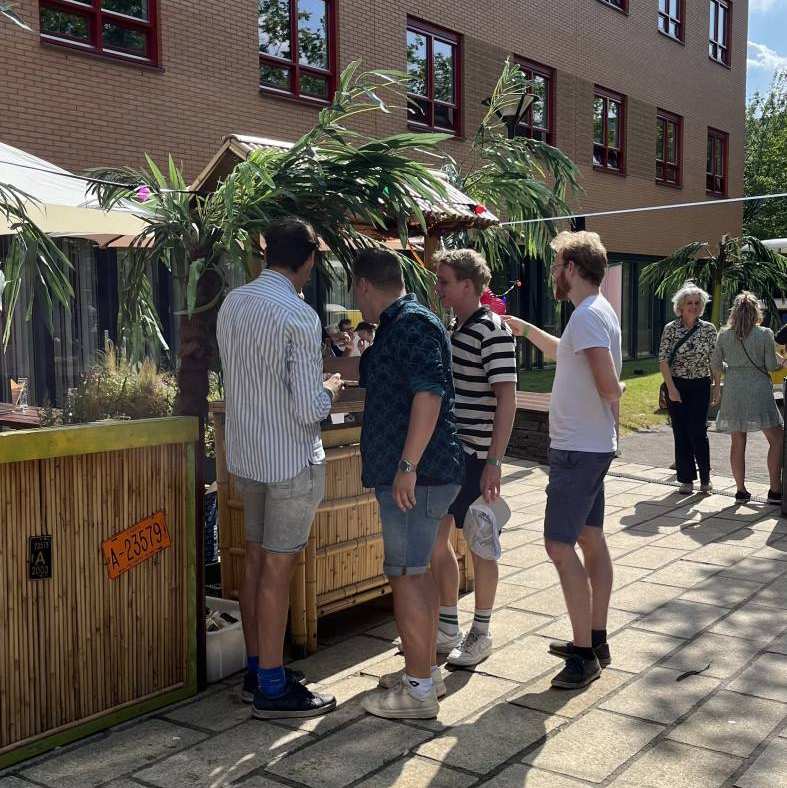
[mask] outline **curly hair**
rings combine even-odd
[[[734,300],[728,319],[728,327],[734,331],[738,339],[742,341],[751,333],[753,327],[761,323],[763,318],[763,313],[758,298],[751,291],[742,291]]]

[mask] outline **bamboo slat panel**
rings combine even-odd
[[[4,615],[0,616],[0,760],[5,753],[114,710],[192,683],[194,653],[193,594],[193,445],[179,443],[22,461],[0,462],[0,587],[4,600]],[[113,580],[109,579],[100,543],[152,514],[163,509],[172,545]],[[52,578],[43,580],[28,580],[28,537],[45,534],[52,535]]]
[[[361,461],[358,430],[346,430],[351,444],[336,446],[326,439],[326,493],[316,515],[307,547],[296,568],[290,591],[290,626],[294,643],[313,652],[317,646],[317,622],[319,617],[369,600],[389,592],[390,588],[383,572],[383,546],[378,504],[371,491],[364,488],[361,482]],[[222,572],[222,592],[225,597],[237,598],[243,581],[245,549],[242,503],[232,475],[227,473],[224,446],[224,403],[214,403],[211,409],[215,425],[219,523]],[[453,543],[460,565],[460,586],[468,591],[472,583],[472,566],[461,533],[455,532]],[[324,434],[335,439],[334,432]]]

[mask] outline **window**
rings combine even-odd
[[[657,110],[656,178],[656,182],[674,186],[681,186],[682,132],[682,117],[662,110]]]
[[[683,21],[685,17],[685,0],[659,0],[658,19],[658,27],[659,31],[672,38],[681,42],[684,40]]]
[[[709,57],[714,60],[726,66],[730,66],[730,32],[731,2],[727,0],[710,0],[709,33]]]
[[[336,59],[335,0],[259,0],[258,30],[259,38],[260,88],[267,92],[288,95],[312,101],[327,102],[331,100],[335,87]]]
[[[414,127],[420,129],[428,128],[451,131],[458,135],[461,131],[460,97],[461,93],[461,43],[458,35],[408,18],[407,29],[407,73],[409,78],[408,91],[408,122]]]
[[[624,13],[628,13],[628,0],[598,0],[604,4],[610,6]]]
[[[527,79],[533,83],[528,92],[536,96],[526,111],[516,131],[516,135],[534,139],[554,145],[554,69],[526,60],[517,60]]]
[[[728,134],[715,129],[708,128],[706,179],[706,190],[710,193],[721,196],[727,196],[727,178]]]
[[[594,168],[624,174],[624,126],[625,122],[624,111],[625,98],[621,95],[596,86],[593,107],[593,162]]]
[[[157,30],[157,0],[40,0],[39,12],[40,22],[40,32],[42,40],[110,57],[157,65],[159,60]]]

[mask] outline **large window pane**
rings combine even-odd
[[[454,101],[454,49],[452,45],[435,39],[433,45],[434,79],[434,99],[451,103]]]
[[[298,29],[299,63],[325,69],[329,68],[328,43],[328,20],[325,0],[298,0]]]
[[[594,99],[593,112],[593,120],[594,142],[604,145],[604,100],[598,97]]]
[[[102,5],[103,9],[126,15],[135,18],[143,20],[149,20],[149,4],[148,0],[102,0]]]
[[[607,144],[611,147],[619,148],[619,107],[617,103],[613,101],[608,101],[607,120]]]
[[[259,36],[259,51],[263,54],[288,60],[292,58],[290,31],[290,0],[259,0],[259,16],[258,20]]]
[[[546,127],[547,123],[547,106],[546,108],[547,94],[546,81],[544,77],[536,75],[533,79],[533,83],[531,91],[535,97],[531,105],[532,122],[534,126]]]
[[[434,125],[441,128],[450,129],[454,128],[455,124],[455,112],[453,108],[442,104],[434,104]]]
[[[663,159],[664,157],[665,122],[663,120],[659,119],[657,123],[657,133],[656,156],[657,159]]]
[[[327,78],[319,75],[314,75],[309,73],[301,72],[300,77],[300,93],[308,96],[327,100],[329,91],[328,82]]]
[[[40,15],[41,33],[90,43],[90,32],[88,18],[84,16],[48,8],[41,8]]]
[[[133,28],[126,28],[118,25],[105,22],[103,26],[103,46],[105,50],[113,50],[130,53],[136,56],[143,57],[147,57],[147,40],[145,34]]]
[[[430,111],[431,103],[424,99],[414,99],[410,98],[408,101],[408,121],[416,123],[430,125]]]
[[[267,63],[262,63],[260,67],[260,81],[262,85],[280,90],[289,91],[291,87],[290,84],[290,69],[288,68],[273,66]]]
[[[427,41],[425,36],[409,31],[407,31],[407,71],[409,78],[409,92],[423,96],[427,96]]]

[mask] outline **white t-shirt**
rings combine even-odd
[[[603,400],[599,394],[584,350],[596,347],[609,348],[619,376],[622,366],[621,333],[618,318],[609,302],[598,293],[584,299],[573,312],[559,342],[556,369],[550,404],[550,448],[571,451],[600,452],[614,452],[617,448],[617,437],[611,404]]]

